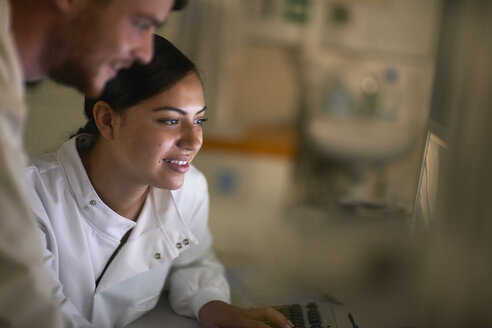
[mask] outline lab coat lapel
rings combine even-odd
[[[177,257],[184,250],[175,248],[176,243],[185,238],[190,239],[190,246],[198,244],[198,242],[190,230],[183,221],[173,199],[171,192],[167,190],[157,190],[153,189],[150,193],[135,226],[126,243],[121,249],[107,269],[96,290],[96,293],[102,292],[139,274],[152,269],[154,266],[168,263]]]

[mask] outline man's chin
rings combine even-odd
[[[71,87],[75,88],[85,96],[89,98],[96,98],[100,96],[104,90],[106,84],[106,80],[100,79],[101,78],[96,79],[84,78],[80,75],[72,74],[73,75],[63,74],[52,74],[51,77],[55,82]]]
[[[84,94],[87,98],[92,98],[90,99],[98,98],[102,93],[104,89],[103,87],[90,86],[88,87],[83,89],[79,89],[80,92]]]
[[[105,88],[107,83],[113,79],[116,75],[117,74],[106,74],[100,73],[97,77],[93,78],[86,86],[84,89],[79,91],[83,92],[86,97],[91,98],[96,98],[100,96],[103,92]]]
[[[79,89],[87,98],[96,98],[100,96],[103,92],[108,81],[109,83],[109,78],[100,76],[97,77],[97,78],[87,81],[83,87]]]

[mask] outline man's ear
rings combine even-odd
[[[93,108],[93,114],[96,125],[100,132],[101,136],[107,139],[112,139],[114,135],[114,128],[118,115],[108,103],[104,101],[97,101]]]

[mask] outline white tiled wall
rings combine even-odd
[[[205,150],[199,153],[192,163],[206,175],[209,186],[210,198],[210,225],[214,238],[214,247],[219,253],[253,255],[260,241],[254,238],[262,235],[265,229],[272,229],[272,238],[275,238],[274,230],[282,218],[283,209],[291,187],[291,177],[292,163],[287,160],[255,155]]]

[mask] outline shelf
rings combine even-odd
[[[296,131],[293,127],[277,126],[252,126],[244,129],[242,136],[231,138],[226,138],[217,134],[205,134],[202,150],[213,150],[243,153],[257,155],[273,156],[279,158],[293,160],[297,153],[297,146],[298,140]]]

